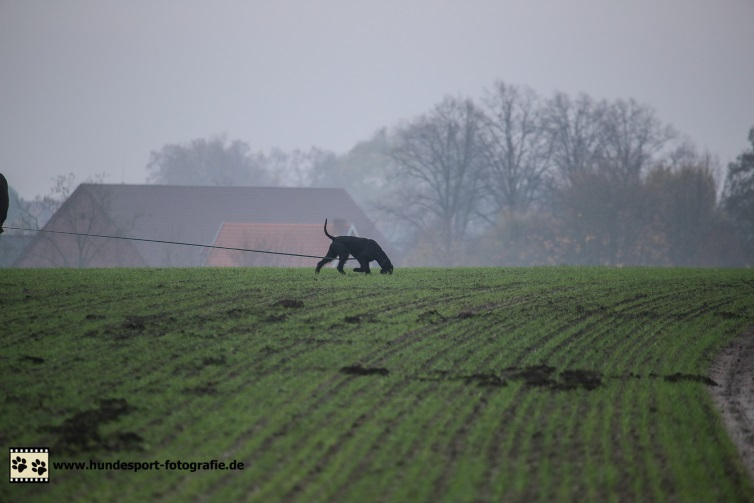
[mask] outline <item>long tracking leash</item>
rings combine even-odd
[[[327,257],[283,252],[221,246],[192,243],[131,237],[102,235],[98,234],[81,233],[66,231],[60,231],[45,229],[37,229],[13,227],[4,227],[4,229],[58,234],[86,237],[109,239],[117,239],[142,242],[187,246],[235,251],[299,257],[307,258],[322,259]],[[348,261],[354,258],[349,256]]]

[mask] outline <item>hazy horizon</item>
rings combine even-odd
[[[750,53],[754,43],[754,2],[739,0],[716,2],[667,0],[608,3],[589,0],[562,2],[491,1],[449,2],[383,2],[377,5],[332,0],[314,3],[218,1],[111,2],[74,0],[56,2],[0,0],[0,64],[4,70],[0,103],[0,170],[26,200],[48,192],[54,176],[75,172],[79,182],[96,173],[107,173],[106,183],[145,183],[149,152],[168,144],[221,135],[247,142],[253,150],[321,148],[343,153],[381,128],[393,126],[428,110],[448,94],[477,98],[497,80],[530,87],[546,97],[559,90],[570,94],[586,93],[596,99],[634,99],[655,109],[658,117],[727,164],[747,147],[746,134],[754,124],[754,69]]]

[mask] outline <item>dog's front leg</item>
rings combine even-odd
[[[371,272],[369,265],[369,260],[363,258],[359,258],[357,257],[360,267],[358,268],[354,268],[354,272],[363,272],[366,274],[370,274]]]

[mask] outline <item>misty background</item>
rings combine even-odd
[[[668,0],[609,3],[587,0],[561,2],[491,1],[447,2],[257,2],[139,1],[135,2],[0,0],[0,168],[21,201],[37,203],[27,211],[40,220],[80,182],[319,186],[344,186],[403,252],[408,265],[580,263],[690,265],[751,265],[746,206],[725,205],[747,191],[729,172],[752,145],[746,137],[754,122],[754,66],[752,62],[754,3],[744,0],[716,2]]]

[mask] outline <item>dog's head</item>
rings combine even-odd
[[[381,267],[381,274],[393,274],[393,264],[383,250],[375,242],[376,248],[377,246],[378,251],[377,255],[375,259]]]

